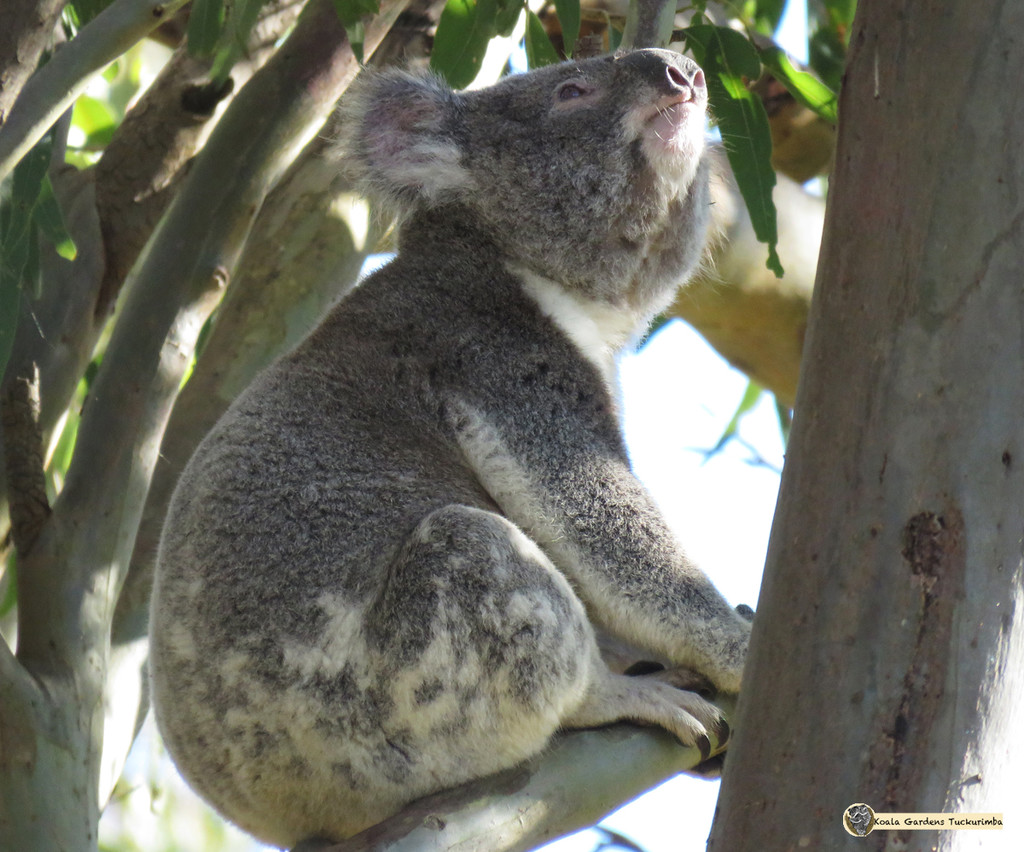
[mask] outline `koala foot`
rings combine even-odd
[[[597,727],[619,721],[628,721],[661,727],[673,734],[681,744],[698,748],[705,760],[711,755],[711,736],[721,745],[728,737],[729,728],[718,709],[696,693],[679,688],[671,682],[678,676],[685,683],[692,672],[672,669],[634,676],[614,674],[609,671],[591,687],[582,703],[563,723],[564,728]]]
[[[641,660],[628,667],[622,674],[633,677],[646,676],[655,678],[671,685],[678,689],[696,693],[708,701],[713,701],[717,694],[717,690],[708,678],[693,670],[683,667],[666,668],[662,663]]]

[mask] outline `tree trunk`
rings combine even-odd
[[[970,831],[877,831],[866,841],[847,836],[841,821],[846,806],[860,801],[881,812],[1018,812],[1024,769],[1019,708],[1024,689],[1024,613],[1022,519],[1024,503],[1024,120],[1024,3],[860,0],[842,96],[836,167],[791,439],[745,683],[710,848],[717,850],[990,848]]]

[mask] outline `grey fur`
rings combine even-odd
[[[672,665],[697,669],[723,690],[738,690],[750,628],[685,555],[629,466],[617,421],[613,354],[640,332],[699,263],[709,211],[702,136],[705,92],[695,64],[667,51],[642,51],[546,68],[475,93],[455,94],[436,81],[394,72],[367,77],[346,100],[344,158],[366,189],[404,210],[399,256],[343,300],[303,344],[259,376],[205,439],[181,477],[163,533],[153,603],[151,664],[156,712],[167,746],[186,779],[228,818],[266,842],[287,846],[310,836],[343,838],[376,823],[419,796],[506,768],[540,751],[557,729],[631,719],[664,726],[686,743],[701,743],[719,720],[714,708],[667,677],[612,675],[597,653],[595,625]]]

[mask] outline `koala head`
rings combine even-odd
[[[443,215],[447,205],[462,205],[513,265],[551,279],[588,297],[639,307],[657,300],[687,278],[700,259],[708,217],[707,169],[704,163],[704,123],[707,95],[703,73],[693,61],[667,50],[641,50],[551,66],[505,79],[490,88],[456,94],[438,79],[394,71],[365,75],[343,100],[341,149],[348,169],[366,193],[410,216]]]

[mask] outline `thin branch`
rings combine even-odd
[[[101,69],[174,14],[188,0],[115,0],[26,82],[6,121],[0,129],[0,179],[6,176],[47,130],[84,90],[90,76]]]
[[[293,26],[302,6],[295,0],[274,0],[262,8],[259,19],[248,41],[243,58],[231,68],[231,85],[212,91],[208,79],[212,60],[193,57],[182,44],[116,130],[96,168],[96,201],[102,230],[107,265],[96,308],[104,316],[118,294],[132,266],[178,188],[191,159],[207,139],[227,103],[268,60],[280,38]]]
[[[663,731],[629,725],[617,725],[597,730],[571,732],[558,736],[546,751],[520,767],[416,802],[386,821],[340,843],[302,843],[293,852],[441,852],[456,848],[462,852],[523,852],[593,824],[623,804],[678,773],[694,769],[702,760],[697,748],[685,748]]]
[[[630,0],[622,42],[622,47],[638,48],[657,47],[666,47],[670,40],[673,29],[677,0]]]

